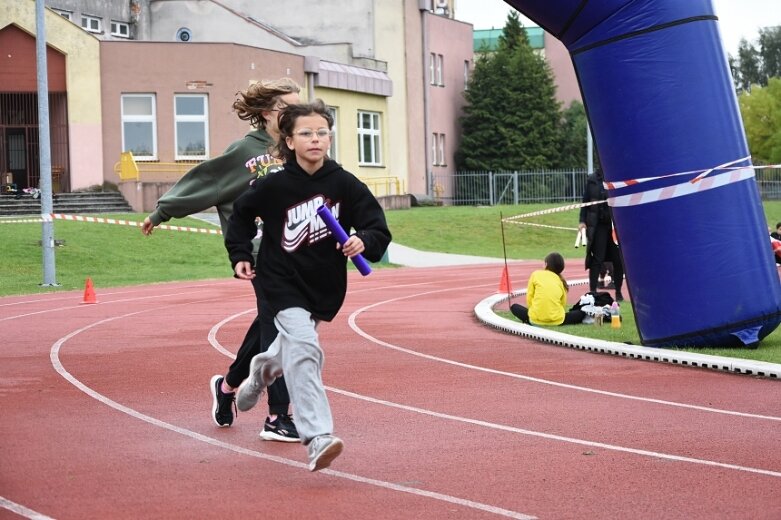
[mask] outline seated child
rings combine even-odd
[[[529,280],[526,297],[528,308],[518,304],[513,304],[510,309],[512,313],[524,323],[536,325],[553,326],[568,324],[577,324],[583,321],[585,314],[582,310],[566,310],[568,286],[566,281],[561,275],[565,266],[564,258],[557,252],[553,252],[544,257],[545,269],[533,271]]]

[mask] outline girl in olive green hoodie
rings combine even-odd
[[[229,145],[222,155],[200,163],[189,171],[167,192],[159,199],[155,210],[144,219],[141,232],[149,236],[156,226],[173,218],[181,218],[216,206],[224,237],[227,233],[227,225],[233,210],[233,202],[258,178],[282,168],[282,162],[269,152],[279,135],[277,124],[279,111],[288,105],[298,103],[300,88],[295,82],[287,78],[274,81],[262,81],[251,86],[232,104],[239,118],[249,122],[254,128],[241,139]],[[277,335],[272,312],[262,309],[248,330],[234,361],[225,376],[216,375],[211,379],[212,417],[218,427],[230,427],[233,421],[235,390],[249,374],[249,364],[253,356],[267,349]],[[289,412],[290,401],[284,379],[278,379],[268,390],[269,415],[259,436],[264,439],[298,443],[299,437]]]

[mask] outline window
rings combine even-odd
[[[337,113],[337,107],[328,107],[328,110],[332,117],[334,122],[331,135],[331,144],[328,152],[328,156],[333,160],[338,161],[337,154],[337,120],[338,122]]]
[[[468,86],[470,77],[470,61],[465,59],[464,64],[464,90],[468,90]]]
[[[72,20],[72,12],[62,10],[58,9],[52,9],[55,13],[68,20]]]
[[[380,142],[381,144],[380,121],[380,113],[374,112],[358,111],[358,133],[359,165],[372,165],[377,166],[381,165]]]
[[[99,33],[102,31],[101,24],[101,19],[93,16],[86,15],[82,15],[81,20],[81,25],[83,29],[90,32]]]
[[[438,86],[444,86],[443,77],[443,66],[444,59],[442,54],[430,53],[430,84]]]
[[[122,138],[122,150],[132,152],[136,159],[157,160],[156,121],[156,109],[155,96],[151,94],[126,94],[121,96]]]
[[[432,136],[431,146],[432,158],[432,166],[446,166],[445,153],[445,134],[433,133]]]
[[[175,95],[175,130],[176,160],[206,159],[208,155],[208,100],[206,95],[197,94],[193,95]]]
[[[129,38],[130,34],[129,33],[129,24],[124,22],[111,21],[111,35],[120,37],[125,38]]]

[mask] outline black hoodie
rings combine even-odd
[[[235,201],[225,240],[232,266],[241,261],[252,261],[252,239],[256,233],[255,218],[261,217],[264,233],[255,269],[264,295],[275,312],[292,307],[305,307],[316,319],[331,321],[343,304],[347,286],[346,258],[336,246],[336,241],[315,211],[325,202],[348,234],[354,229],[365,245],[364,257],[372,262],[380,261],[391,240],[383,210],[366,185],[334,161],[327,159],[322,167],[311,176],[293,160],[286,163],[285,168],[256,181],[254,185]]]

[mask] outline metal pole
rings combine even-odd
[[[594,172],[593,153],[593,139],[589,122],[587,121],[587,173],[590,174]]]
[[[59,286],[56,282],[54,243],[54,226],[51,216],[53,210],[49,116],[47,64],[46,49],[46,36],[44,20],[45,11],[44,6],[44,0],[36,0],[36,47],[38,110],[40,178],[39,183],[41,202],[42,234],[43,280],[42,286]]]

